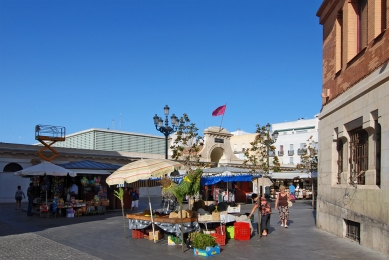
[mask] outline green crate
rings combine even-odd
[[[227,226],[226,228],[227,238],[232,239],[234,239],[234,226]]]

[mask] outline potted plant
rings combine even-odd
[[[214,237],[210,235],[198,232],[190,233],[188,238],[191,242],[194,250],[194,255],[207,256],[215,255],[220,253],[220,248],[218,244],[216,242]]]

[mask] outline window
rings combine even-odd
[[[336,34],[336,44],[335,49],[336,47],[335,56],[335,71],[337,72],[342,69],[343,42],[343,11],[339,11],[337,15],[337,18],[335,26]]]
[[[242,150],[244,153],[245,149],[245,144],[243,142],[242,146]]]
[[[295,145],[291,144],[290,145],[290,150],[294,150],[293,146]]]
[[[346,237],[358,242],[360,242],[360,223],[345,219],[346,229]]]
[[[341,174],[343,171],[343,142],[342,140],[338,140],[337,143],[337,149],[338,157],[337,164],[338,168],[337,175],[337,184],[340,184],[341,182]]]
[[[282,146],[281,144],[278,152],[278,156],[283,156],[284,154],[283,144]]]
[[[237,145],[235,143],[233,146],[233,151],[236,152],[237,150]]]
[[[368,43],[367,36],[367,24],[368,20],[367,13],[367,1],[369,0],[358,0],[357,3],[357,11],[356,9],[357,15],[357,41],[358,39],[357,46],[357,52],[359,52],[364,48],[367,46],[367,41]]]
[[[367,0],[352,0],[348,1],[349,5],[347,9],[347,20],[345,26],[347,26],[347,35],[344,36],[347,37],[347,62],[351,61],[355,56],[367,46]]]
[[[289,164],[294,164],[294,162],[293,157],[289,157]]]
[[[350,166],[350,180],[352,184],[361,184],[361,185],[365,184],[365,171],[368,170],[368,133],[360,127],[349,132],[350,140],[350,160],[349,158]]]

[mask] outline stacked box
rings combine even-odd
[[[245,222],[235,222],[234,225],[234,239],[239,240],[250,240],[251,234],[250,224]]]

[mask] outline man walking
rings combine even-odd
[[[27,216],[33,216],[32,210],[33,204],[33,183],[31,183],[30,182],[29,187],[27,190],[28,203]]]

